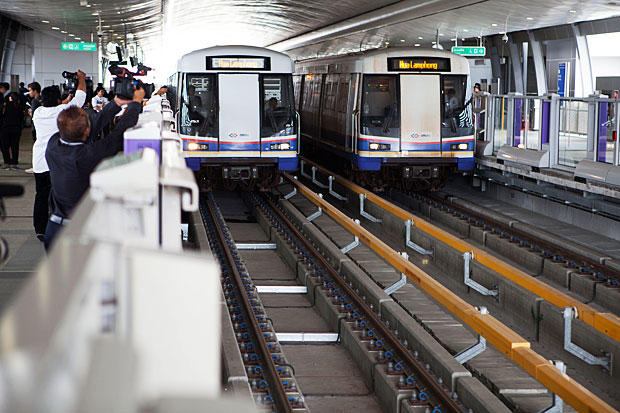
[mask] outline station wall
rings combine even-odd
[[[19,76],[19,81],[27,84],[36,80],[43,87],[55,84],[62,84],[64,80],[61,75],[64,70],[73,71],[81,69],[97,83],[98,75],[98,57],[97,52],[81,52],[61,51],[61,45],[62,39],[36,31],[22,31],[19,35],[14,56],[11,74]],[[71,42],[71,37],[66,40]]]

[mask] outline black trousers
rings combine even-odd
[[[21,129],[11,129],[13,128],[3,130],[0,139],[0,144],[3,157],[5,163],[11,165],[18,165],[19,147],[19,143],[21,135]]]
[[[35,179],[35,190],[36,190],[34,203],[33,216],[33,223],[36,234],[45,234],[49,218],[49,199],[51,187],[50,171],[42,173],[34,173]]]

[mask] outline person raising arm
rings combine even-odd
[[[126,100],[115,97],[113,101],[104,107],[92,123],[93,130],[91,132],[91,121],[83,109],[76,107],[70,107],[62,111],[58,117],[58,131],[49,141],[46,153],[46,158],[50,169],[51,189],[49,203],[51,213],[45,236],[45,249],[49,249],[54,239],[64,224],[68,223],[74,208],[88,189],[90,175],[101,161],[106,158],[114,155],[123,148],[123,135],[126,130],[136,124],[142,107],[142,100],[146,94],[143,88],[134,91],[133,100]],[[105,122],[119,112],[122,105],[128,105],[125,114],[119,121],[114,130],[103,140],[92,141],[88,137],[98,134]]]

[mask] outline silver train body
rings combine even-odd
[[[287,55],[262,48],[243,46],[218,46],[195,51],[185,55],[179,60],[177,70],[167,81],[170,86],[168,94],[176,112],[177,129],[183,141],[183,152],[189,167],[196,171],[202,190],[220,186],[232,189],[238,185],[248,188],[273,186],[279,181],[279,172],[297,169],[297,158],[299,123],[295,112],[292,79],[294,64]]]
[[[474,163],[474,142],[471,105],[470,69],[467,59],[443,50],[398,47],[328,58],[313,59],[297,62],[294,80],[297,110],[301,115],[302,151],[313,158],[333,158],[339,165],[344,164],[345,173],[358,182],[379,189],[389,186],[402,186],[414,190],[437,189],[445,182],[450,172],[472,170]]]

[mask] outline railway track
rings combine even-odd
[[[407,340],[399,339],[397,330],[391,330],[387,321],[381,319],[372,306],[360,292],[337,271],[297,227],[290,220],[278,205],[274,197],[253,193],[250,202],[291,251],[295,254],[308,272],[306,278],[315,282],[313,302],[320,293],[336,312],[339,326],[347,324],[360,340],[357,345],[371,353],[375,366],[384,366],[386,375],[394,380],[398,391],[407,393],[408,405],[414,412],[468,412],[467,408],[461,404],[455,392],[450,391],[441,378],[434,374],[428,363],[424,363],[417,352],[408,347]],[[294,366],[290,365],[283,353],[278,351],[282,347],[274,337],[278,335],[258,296],[262,286],[254,285],[245,263],[236,247],[236,243],[213,196],[209,195],[202,203],[202,214],[211,248],[222,266],[222,286],[230,314],[255,401],[259,408],[277,411],[306,411],[304,399],[298,384],[294,386],[295,391],[283,384],[282,367],[289,366],[294,373]],[[285,377],[288,381],[298,383],[292,375]],[[254,244],[253,249],[263,249],[259,244]],[[341,339],[339,329],[337,342]]]
[[[428,232],[432,232],[444,241],[454,242],[462,251],[473,251],[475,255],[482,264],[492,263],[494,268],[508,273],[513,277],[517,274],[517,279],[521,278],[522,284],[544,294],[545,298],[549,298],[559,304],[574,303],[580,305],[578,312],[580,319],[593,327],[600,332],[614,340],[617,335],[617,318],[607,313],[601,313],[545,285],[539,282],[531,277],[504,263],[498,263],[487,253],[477,250],[463,241],[435,227],[429,223],[415,219],[415,226]],[[320,184],[325,192],[342,191],[337,197],[343,197],[346,193],[349,197],[363,194],[367,204],[366,208],[372,212],[381,209],[388,212],[394,217],[404,220],[413,219],[412,214],[397,207],[369,192],[314,164],[312,176],[308,170],[308,161],[306,160],[306,170],[304,174],[307,178]],[[528,361],[514,355],[509,357],[548,387],[553,388],[546,379],[537,376],[536,371],[543,365],[533,366]],[[325,210],[330,208],[327,202],[309,190],[302,193],[309,198],[316,197],[313,202]],[[407,273],[405,265],[395,266],[398,270],[403,272],[413,281],[419,285],[424,284],[415,273]],[[581,387],[575,383],[567,383],[564,390],[568,398],[575,388]],[[343,225],[354,234],[359,236],[358,229],[353,225]],[[364,242],[369,243],[375,247],[374,240],[366,238]],[[460,318],[470,325],[466,320],[468,314],[461,314]],[[454,307],[454,303],[442,303],[448,308]],[[590,397],[597,398],[587,391]],[[504,354],[508,355],[511,351],[505,351]],[[433,288],[426,287],[427,292]],[[322,183],[318,181],[319,177],[319,172]],[[291,180],[296,187],[295,180]],[[574,405],[579,404],[576,399]],[[460,311],[451,311],[456,314]],[[338,215],[335,210],[333,215]],[[431,292],[434,297],[439,298]],[[586,408],[582,406],[579,410]],[[580,392],[586,389],[581,388]]]
[[[435,194],[429,194],[407,193],[406,195],[433,207],[467,221],[472,225],[486,230],[498,235],[531,251],[555,262],[562,263],[585,275],[589,275],[594,280],[612,288],[620,288],[620,272],[592,258],[580,252],[527,231],[516,228],[507,223],[469,207],[455,203],[450,195],[442,197]]]

